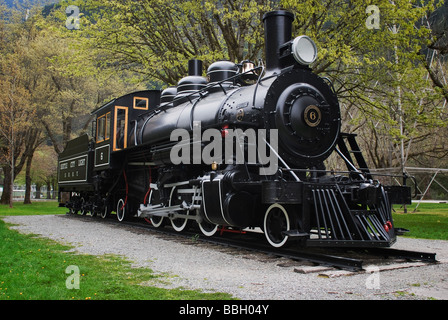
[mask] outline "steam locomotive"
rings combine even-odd
[[[317,47],[308,36],[300,36],[291,40],[294,15],[286,10],[267,12],[263,17],[265,32],[265,63],[217,61],[207,68],[207,79],[202,76],[202,61],[194,60],[189,61],[189,75],[180,80],[176,87],[135,92],[112,100],[93,112],[96,118],[94,138],[84,135],[68,142],[58,161],[60,205],[68,208],[71,213],[99,215],[104,218],[114,211],[119,222],[131,217],[143,218],[159,228],[169,224],[177,231],[197,226],[205,236],[212,236],[221,228],[235,229],[260,228],[271,246],[278,248],[293,240],[304,246],[339,246],[352,247],[393,245],[397,236],[391,213],[392,203],[410,203],[410,188],[405,186],[387,186],[374,179],[356,142],[355,135],[341,132],[341,121],[338,100],[330,82],[314,74],[308,66],[317,58]],[[347,172],[326,171],[324,161],[335,151],[345,163]]]

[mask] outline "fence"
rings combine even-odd
[[[40,191],[35,189],[37,188],[33,185],[31,189],[31,199],[39,199],[43,200],[48,199],[57,199],[58,193],[57,191],[53,190],[47,190],[46,186],[41,187]],[[15,186],[13,192],[13,199],[16,200],[24,199],[25,197],[25,188],[20,186]],[[1,196],[3,192],[3,188],[1,186],[0,188],[0,196]]]

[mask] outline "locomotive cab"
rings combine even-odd
[[[116,162],[112,154],[122,151],[137,145],[137,132],[138,120],[145,114],[156,108],[160,103],[160,90],[146,90],[132,93],[112,100],[91,113],[96,115],[95,142],[94,170],[99,171],[119,167],[121,162],[118,156]]]

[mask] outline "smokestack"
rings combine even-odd
[[[279,52],[280,46],[291,40],[292,34],[292,23],[294,19],[294,15],[290,12],[285,10],[279,10],[266,13],[263,18],[265,33],[265,44],[266,66],[267,70],[280,69]]]

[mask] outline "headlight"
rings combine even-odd
[[[312,40],[307,36],[304,35],[297,37],[293,40],[292,47],[292,53],[294,57],[297,62],[303,65],[308,65],[312,63],[316,60],[317,56],[317,48],[313,40]]]

